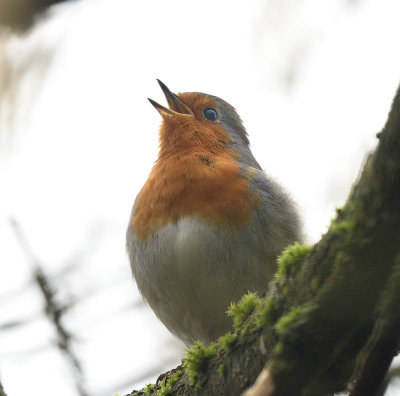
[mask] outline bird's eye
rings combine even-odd
[[[210,121],[215,121],[218,119],[218,115],[216,110],[210,107],[208,107],[204,109],[203,113],[206,119]]]

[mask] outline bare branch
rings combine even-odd
[[[41,292],[45,305],[45,311],[46,315],[55,328],[57,336],[57,343],[58,347],[68,360],[75,379],[75,384],[80,396],[87,396],[88,394],[83,384],[83,373],[81,365],[73,350],[71,336],[63,324],[62,319],[67,307],[60,305],[57,301],[54,290],[44,272],[41,264],[34,254],[18,222],[13,219],[10,222],[22,249],[26,256],[28,261],[32,267],[35,281]]]

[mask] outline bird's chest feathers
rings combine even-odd
[[[205,152],[198,152],[175,155],[157,162],[151,172],[147,181],[139,194],[135,203],[132,218],[132,224],[138,238],[145,241],[160,228],[183,217],[195,217],[232,232],[236,227],[249,222],[259,202],[259,198],[256,192],[251,190],[248,179],[243,174],[238,164],[229,153],[215,155]]]

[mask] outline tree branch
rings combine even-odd
[[[44,272],[43,267],[34,254],[25,236],[19,223],[15,219],[10,219],[10,223],[18,240],[22,250],[26,256],[28,261],[32,267],[33,277],[36,284],[40,291],[44,301],[44,309],[46,316],[54,327],[57,338],[57,345],[60,351],[64,354],[68,361],[74,378],[77,391],[80,396],[87,396],[88,394],[84,386],[83,373],[82,367],[72,347],[72,337],[66,328],[63,323],[63,316],[69,307],[64,305],[60,305],[56,298],[56,294],[48,278]]]
[[[189,395],[196,394],[219,395],[223,394],[238,395],[253,384],[259,372],[261,373],[255,385],[245,396],[328,395],[345,390],[350,380],[357,382],[353,392],[363,385],[371,367],[379,367],[381,372],[375,378],[374,395],[396,350],[400,311],[395,310],[400,288],[397,283],[400,278],[397,259],[400,253],[400,94],[398,90],[387,123],[380,136],[380,142],[375,152],[369,156],[360,179],[353,187],[345,206],[339,210],[328,231],[312,249],[296,245],[287,249],[280,258],[278,272],[265,297],[254,302],[248,310],[248,316],[235,329],[235,333],[229,334],[207,348],[197,344],[187,353],[179,375],[167,376],[157,383],[153,390],[149,388],[132,394],[153,394],[167,388],[170,395]],[[388,346],[383,343],[388,334],[391,338]],[[246,308],[244,299],[241,303],[243,312]],[[355,371],[357,361],[360,368]]]

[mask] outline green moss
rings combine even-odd
[[[274,357],[277,357],[282,354],[283,349],[284,349],[283,343],[279,342],[278,342],[273,349],[273,353]]]
[[[282,316],[274,326],[276,331],[280,334],[284,333],[289,327],[291,327],[294,322],[304,313],[305,309],[303,306],[299,306],[291,309],[286,315]]]
[[[166,385],[166,381],[165,377],[162,381],[158,382],[159,386],[159,389],[157,390],[155,395],[158,396],[165,396],[171,393],[172,391],[169,386]]]
[[[200,341],[196,341],[186,352],[183,361],[183,365],[188,375],[191,385],[194,385],[199,374],[203,370],[207,367],[208,362],[211,357],[215,355],[216,351],[216,344],[211,344],[207,347]]]
[[[169,375],[167,381],[171,386],[175,384],[180,378],[182,376],[183,372],[182,370],[177,370],[175,371]]]
[[[348,255],[344,252],[343,251],[339,251],[335,256],[334,261],[334,267],[335,271],[340,271],[340,270],[344,264],[347,268],[348,269],[350,269],[350,259]]]
[[[285,352],[285,346],[282,342],[278,342],[273,349],[272,353],[274,360],[274,362],[271,368],[272,370],[272,375],[274,376],[278,373],[283,371],[283,370],[287,369],[289,363],[284,357],[282,360],[282,356]]]
[[[277,260],[278,265],[278,269],[276,275],[278,279],[286,277],[296,264],[300,262],[312,249],[312,246],[308,245],[302,245],[296,241],[294,244],[287,247],[283,251]]]
[[[344,221],[337,222],[333,222],[331,226],[331,229],[334,233],[339,234],[344,234],[350,232],[354,229],[355,224],[353,221],[343,220]]]
[[[224,376],[225,374],[225,366],[222,362],[218,367],[218,369],[217,369],[220,376]]]
[[[178,381],[182,374],[182,370],[178,370],[168,375],[168,377],[163,380],[159,383],[161,388],[157,390],[156,395],[159,396],[166,396],[173,393],[173,385]]]
[[[255,320],[254,322],[256,330],[262,328],[267,325],[271,325],[275,322],[277,318],[277,314],[278,306],[277,302],[271,298],[263,299],[257,310]]]
[[[161,388],[157,390],[156,395],[157,396],[166,396],[172,393],[172,385],[168,384],[168,383],[165,378],[164,380],[163,380],[159,383],[160,387]]]
[[[224,351],[228,352],[231,351],[232,348],[237,338],[238,337],[234,334],[230,332],[229,332],[222,336],[218,339],[218,343]]]
[[[314,290],[316,290],[320,284],[320,280],[318,276],[316,275],[312,277],[311,282],[311,288]]]
[[[154,389],[155,389],[155,385],[153,384],[148,384],[143,388],[145,389],[143,389],[145,393],[149,394],[153,393]]]
[[[235,303],[231,303],[231,304],[227,311],[227,314],[232,317],[233,321],[233,327],[235,331],[239,331],[245,321],[254,310],[260,303],[260,298],[256,295],[258,294],[253,292],[249,292],[243,296],[239,302]]]

